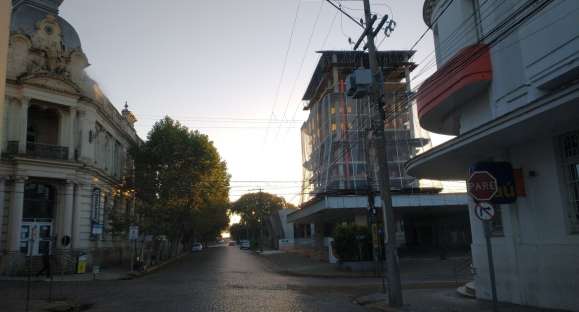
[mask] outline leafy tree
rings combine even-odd
[[[174,248],[181,242],[186,249],[194,240],[207,240],[218,235],[228,224],[227,210],[229,206],[229,178],[226,165],[221,159],[217,150],[207,136],[196,131],[192,131],[169,117],[165,117],[154,125],[145,143],[133,149],[132,153],[135,163],[135,185],[137,198],[141,204],[138,207],[138,220],[143,232],[154,236],[165,235],[172,243]]]
[[[367,261],[372,259],[372,234],[368,227],[356,225],[338,225],[334,232],[334,245],[339,259],[343,261]]]
[[[250,238],[254,240],[260,239],[262,245],[263,243],[264,234],[271,238],[272,228],[273,226],[270,221],[270,216],[279,210],[286,208],[288,204],[286,202],[284,198],[269,193],[261,192],[245,194],[232,204],[231,209],[232,212],[241,216],[241,223],[247,227],[250,234]]]
[[[247,235],[249,229],[245,225],[238,223],[239,224],[234,224],[230,226],[229,231],[231,238],[236,241],[250,238]]]

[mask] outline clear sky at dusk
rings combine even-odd
[[[114,105],[120,109],[126,100],[139,120],[135,128],[143,139],[155,121],[167,115],[209,136],[228,165],[233,180],[232,199],[250,190],[263,187],[265,191],[280,194],[295,203],[299,200],[301,173],[301,147],[299,127],[308,114],[301,111],[303,93],[318,60],[317,49],[351,49],[346,38],[357,39],[362,31],[354,23],[336,14],[336,10],[322,0],[270,0],[214,0],[210,1],[180,0],[161,1],[145,0],[66,0],[61,8],[61,13],[78,31],[91,65],[88,71],[99,83]],[[397,23],[397,28],[393,35],[382,43],[380,49],[402,50],[410,48],[426,28],[422,18],[422,0],[394,0],[390,1],[372,1],[376,12],[393,16]],[[417,47],[416,62],[430,63],[432,56],[424,60],[433,50],[432,37],[429,33]],[[361,1],[343,1],[350,13],[358,18],[362,17]],[[299,9],[294,33],[287,57],[286,71],[282,73],[291,30],[299,3]],[[274,119],[281,120],[284,115],[289,122],[267,122],[273,112]],[[279,181],[274,184],[257,181]],[[281,76],[281,88],[276,99]]]

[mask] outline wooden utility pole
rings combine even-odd
[[[382,211],[384,227],[386,267],[388,295],[390,306],[399,307],[403,305],[399,265],[399,261],[397,251],[395,221],[394,213],[392,205],[390,189],[390,180],[384,128],[385,124],[385,113],[383,105],[384,90],[382,74],[380,69],[378,63],[374,38],[375,31],[371,29],[373,22],[369,0],[363,0],[366,25],[365,35],[366,34],[370,68],[372,73],[372,87],[370,97],[372,121],[371,137],[375,152],[373,161],[378,166],[378,180],[382,204]]]

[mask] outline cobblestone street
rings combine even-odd
[[[221,247],[208,249],[185,257],[179,261],[157,272],[135,280],[56,283],[53,290],[54,297],[77,301],[82,304],[92,305],[89,311],[101,312],[118,311],[254,311],[366,311],[361,307],[351,302],[354,296],[371,290],[379,285],[375,279],[363,279],[349,280],[288,277],[273,273],[261,259],[247,251],[242,251],[235,247]],[[26,282],[2,281],[0,285],[0,302],[2,302],[2,311],[25,311]],[[46,299],[48,295],[48,282],[33,282],[32,287],[32,299],[37,300]]]

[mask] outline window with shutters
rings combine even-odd
[[[560,144],[561,144],[563,171],[565,175],[566,189],[568,196],[568,217],[572,232],[579,233],[579,131],[571,133],[562,136]]]

